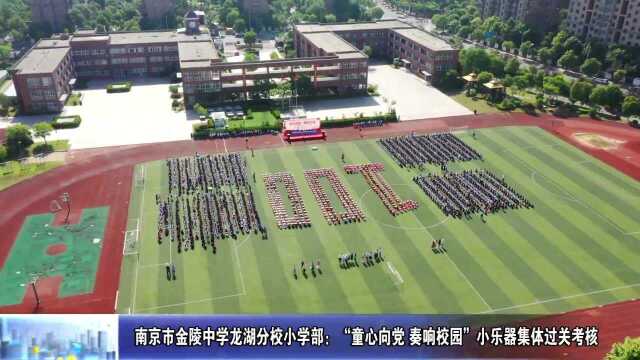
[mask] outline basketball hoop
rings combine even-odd
[[[62,210],[62,206],[60,204],[57,200],[52,200],[50,204],[49,209],[51,213],[56,213]]]

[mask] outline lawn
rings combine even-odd
[[[232,120],[228,121],[228,130],[234,131],[237,130],[250,130],[259,129],[263,128],[265,124],[272,126],[277,125],[279,120],[269,111],[252,111],[252,119],[240,120]]]
[[[457,102],[472,111],[476,109],[478,114],[494,113],[498,113],[503,112],[485,101],[482,97],[471,98],[465,95],[465,91],[461,91],[461,92],[448,95]]]
[[[306,146],[255,151],[255,157],[245,153],[250,172],[255,172],[258,181],[253,186],[259,212],[270,236],[266,241],[255,235],[220,242],[215,255],[196,246],[196,250],[178,254],[168,240],[159,245],[156,239],[157,212],[155,194],[167,192],[167,172],[164,160],[143,164],[135,173],[144,173],[145,182],[134,181],[126,236],[138,238],[138,255],[124,256],[118,304],[120,313],[524,313],[551,313],[595,306],[639,297],[640,254],[637,247],[640,236],[640,184],[628,177],[538,128],[507,127],[477,130],[477,140],[467,131],[456,135],[483,155],[484,160],[452,164],[450,170],[484,168],[502,177],[535,205],[534,209],[516,210],[488,216],[485,224],[478,218],[463,220],[446,217],[411,179],[420,172],[400,168],[374,140]],[[303,176],[304,169],[332,167],[368,217],[366,222],[335,226],[328,226]],[[262,174],[288,170],[294,176],[312,221],[312,227],[299,230],[278,230],[267,200]],[[344,152],[347,163],[382,162],[385,167],[383,175],[402,199],[417,200],[418,210],[392,217],[361,175],[346,175],[340,157]],[[372,267],[338,268],[337,256],[348,251],[362,252],[382,247],[386,261]],[[291,272],[295,263],[320,259],[323,271],[321,276],[294,279]],[[448,250],[447,254],[435,254],[428,249],[433,238],[445,238]],[[171,261],[177,266],[178,281],[166,281],[164,264]],[[439,169],[429,166],[426,171],[438,173]]]
[[[50,170],[63,165],[63,162],[47,162],[24,164],[15,161],[11,161],[0,166],[0,191],[12,185]]]
[[[52,141],[48,141],[46,146],[44,142],[37,142],[31,145],[28,150],[31,155],[40,154],[54,152],[64,151],[68,151],[70,147],[69,140],[54,140]]]
[[[72,93],[67,99],[65,106],[77,106],[82,105],[81,95],[78,93]]]

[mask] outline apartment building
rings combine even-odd
[[[31,14],[33,23],[41,25],[48,25],[52,31],[57,32],[63,31],[66,25],[67,25],[68,15],[71,5],[71,0],[30,0]]]
[[[477,5],[482,18],[497,16],[505,20],[513,19],[525,23],[533,29],[543,33],[554,30],[560,24],[561,20],[561,10],[568,8],[569,4],[569,0],[477,0]]]
[[[382,20],[375,22],[328,24],[307,24],[297,25],[294,29],[294,42],[299,56],[316,56],[326,54],[326,48],[338,53],[363,49],[367,46],[371,47],[374,57],[397,58],[401,59],[406,68],[429,81],[437,81],[447,70],[456,68],[458,64],[458,51],[442,40],[422,30],[398,20]]]
[[[582,38],[598,40],[606,44],[611,43],[621,44],[631,46],[640,46],[640,2],[629,0],[571,0],[569,8],[569,12],[567,20],[568,28],[571,32]]]

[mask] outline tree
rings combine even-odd
[[[598,85],[593,91],[590,97],[590,101],[596,104],[604,107],[610,111],[615,112],[619,109],[624,98],[624,95],[618,86],[614,85]]]
[[[35,137],[37,137],[42,138],[46,146],[47,144],[46,137],[48,137],[54,129],[53,128],[51,124],[47,122],[38,122],[40,123],[36,123],[33,127],[33,132]]]
[[[537,54],[540,61],[541,62],[545,65],[549,65],[551,62],[553,58],[553,53],[552,49],[545,47],[539,49]]]
[[[570,99],[573,101],[579,101],[585,104],[589,104],[590,96],[595,86],[589,82],[583,81],[577,81],[572,84],[570,92]]]
[[[238,18],[233,24],[233,29],[237,32],[243,32],[246,28],[246,24],[244,19],[240,18]]]
[[[557,75],[553,76],[548,76],[544,77],[543,83],[543,87],[544,91],[554,95],[569,96],[570,92],[570,88],[568,83],[562,75]]]
[[[628,337],[621,343],[615,343],[610,351],[606,356],[605,360],[636,360],[640,358],[640,338],[633,339]]]
[[[504,70],[505,73],[511,75],[517,75],[520,69],[520,62],[516,59],[510,59],[506,64]]]
[[[505,51],[510,53],[512,49],[516,48],[515,47],[515,43],[512,41],[506,41],[502,43],[502,46]]]
[[[623,69],[619,69],[615,71],[613,75],[613,81],[617,83],[623,83],[625,79],[627,74],[626,70]]]
[[[483,49],[479,48],[465,48],[460,53],[460,62],[462,66],[464,74],[467,74],[471,72],[477,72],[485,71],[489,69],[491,63],[491,59],[487,51]]]
[[[244,38],[243,36],[245,44],[249,47],[253,47],[255,44],[257,39],[257,35],[255,31],[251,30],[250,30],[246,32],[245,31]]]
[[[293,85],[297,92],[298,96],[305,96],[312,95],[314,91],[313,83],[309,76],[303,74],[301,75],[293,81]]]
[[[6,161],[8,157],[8,153],[6,148],[4,145],[0,145],[0,163],[4,162]]]
[[[635,116],[640,116],[640,101],[637,97],[633,96],[627,96],[624,100],[622,106],[622,113],[623,115],[628,117]]]
[[[26,153],[26,149],[33,144],[32,134],[28,126],[21,124],[17,124],[19,125],[12,126],[7,129],[6,138],[6,144],[8,153],[12,157],[18,157],[23,155]]]
[[[455,90],[460,89],[463,85],[458,73],[455,69],[450,69],[441,77],[435,85],[440,88],[444,90]]]
[[[373,20],[377,20],[382,18],[384,14],[384,10],[377,6],[371,9],[371,16]]]
[[[268,79],[260,79],[255,81],[255,85],[253,89],[251,94],[252,98],[257,99],[265,99],[269,98],[271,91],[276,85]]]
[[[580,60],[573,50],[568,50],[560,57],[558,61],[558,65],[564,68],[570,69],[574,69],[580,65]]]
[[[599,74],[601,70],[602,66],[602,64],[598,59],[594,58],[590,58],[586,60],[585,60],[581,66],[580,69],[581,72],[589,76],[595,76]]]
[[[494,77],[494,75],[493,74],[489,72],[484,71],[480,73],[479,72],[477,79],[479,84],[484,84],[490,82]]]
[[[328,23],[333,23],[337,22],[337,19],[335,15],[333,14],[328,14],[326,15],[325,16],[325,22]]]
[[[8,61],[10,57],[12,49],[11,44],[7,43],[8,44],[0,44],[0,63],[2,63]]]
[[[371,57],[373,53],[373,50],[371,46],[367,45],[365,45],[362,50],[364,54],[365,54],[369,57]]]
[[[534,45],[531,41],[524,41],[520,46],[520,52],[521,56],[526,57],[530,54],[532,49],[533,49]]]

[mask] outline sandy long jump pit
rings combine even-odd
[[[616,149],[627,141],[620,140],[593,133],[576,133],[572,136],[582,144],[590,147],[605,150],[612,150]]]

